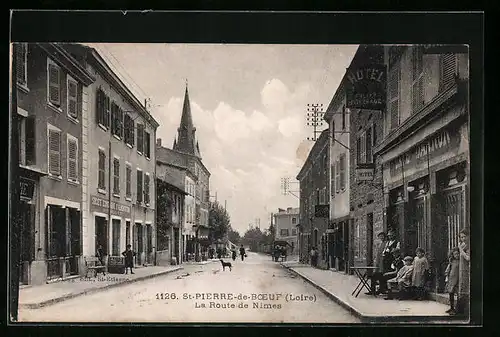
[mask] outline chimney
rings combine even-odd
[[[161,139],[162,138],[157,138],[156,143],[157,147],[161,147],[162,144]]]

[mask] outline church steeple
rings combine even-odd
[[[178,129],[178,136],[177,141],[174,145],[174,150],[194,155],[199,156],[199,151],[197,150],[195,134],[196,130],[194,126],[191,112],[190,105],[187,80],[186,81],[186,87],[181,118],[180,125]]]

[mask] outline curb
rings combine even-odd
[[[37,303],[19,304],[19,308],[28,309],[38,309],[52,305],[81,296],[86,295],[92,294],[107,290],[121,286],[131,284],[136,282],[145,280],[175,272],[184,269],[181,265],[180,267],[162,272],[154,274],[144,276],[136,278],[131,280],[127,280],[122,282],[112,283],[103,287],[94,288],[75,293],[68,294],[61,297],[55,298]]]
[[[362,323],[413,323],[417,324],[423,322],[429,322],[452,323],[456,324],[458,320],[463,320],[459,317],[455,317],[446,315],[440,316],[380,316],[366,315],[356,309],[356,308],[345,302],[335,295],[313,281],[306,276],[293,269],[280,263],[280,265],[306,281],[322,292],[328,297],[355,316],[360,319]]]

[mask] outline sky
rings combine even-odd
[[[259,218],[261,230],[269,228],[272,212],[277,212],[279,208],[295,207],[299,205],[297,176],[313,144],[306,139],[313,135],[311,126],[307,126],[307,104],[322,104],[326,110],[358,46],[354,45],[264,45],[192,44],[91,44],[129,87],[140,101],[149,100],[151,114],[160,124],[156,136],[162,139],[162,145],[171,148],[179,127],[186,81],[188,85],[192,114],[203,162],[210,172],[210,195],[226,206],[231,219],[231,227],[243,235],[250,225],[255,226]],[[290,189],[294,194],[283,195],[280,186],[282,177],[290,177]]]

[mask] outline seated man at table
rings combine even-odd
[[[411,292],[412,288],[413,261],[413,257],[407,255],[404,259],[404,265],[397,273],[396,277],[392,278],[387,281],[388,287],[388,297],[385,299],[390,300],[395,298],[399,299],[403,299]],[[394,293],[397,292],[397,295]]]
[[[393,253],[394,260],[393,261],[388,268],[384,268],[383,272],[376,272],[372,275],[371,279],[372,285],[372,292],[375,286],[378,281],[379,287],[375,294],[387,293],[387,281],[392,278],[396,277],[397,273],[404,265],[403,258],[401,254],[400,249],[396,248]]]

